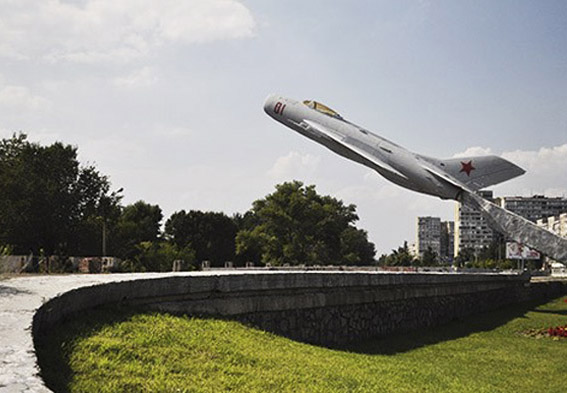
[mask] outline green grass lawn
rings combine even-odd
[[[567,324],[567,303],[559,299],[542,306],[522,305],[476,316],[437,328],[357,344],[341,350],[324,348],[297,342],[229,321],[146,313],[125,315],[116,309],[96,311],[59,327],[39,348],[42,373],[51,388],[60,392],[261,392],[567,392],[567,339],[537,338],[521,334],[526,330]]]

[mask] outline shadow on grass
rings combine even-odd
[[[533,310],[533,312],[549,314],[553,314],[558,315],[567,316],[567,310],[547,310],[535,309],[537,310]]]
[[[539,302],[530,302],[506,307],[484,313],[468,316],[464,318],[455,320],[446,324],[421,330],[401,333],[382,338],[366,340],[349,344],[336,349],[363,354],[392,355],[409,351],[423,347],[468,336],[475,333],[490,331],[503,325],[516,318],[525,318],[525,314],[532,311],[547,312],[553,312],[544,310],[536,310],[536,306],[550,302],[546,300]]]
[[[525,318],[526,313],[531,312],[551,313],[565,315],[567,310],[537,309],[538,305],[550,302],[546,300],[539,302],[533,302],[510,306],[489,312],[474,315],[439,326],[416,331],[412,331],[377,339],[369,339],[337,347],[326,347],[331,349],[371,355],[392,355],[409,351],[426,346],[465,337],[474,333],[489,331],[499,327],[516,318]],[[75,318],[70,318],[53,328],[49,334],[37,340],[36,349],[41,375],[47,386],[55,392],[70,392],[73,374],[69,361],[77,340],[88,337],[96,333],[106,326],[126,321],[136,314],[148,312],[147,310],[105,306],[106,307],[85,311]]]
[[[70,366],[69,361],[77,340],[93,335],[106,326],[126,321],[136,314],[142,313],[144,310],[126,309],[116,306],[107,306],[99,308],[90,309],[70,317],[53,327],[51,331],[41,337],[36,338],[35,345],[40,373],[47,387],[57,393],[67,393],[71,391],[70,386],[73,376],[73,372]]]

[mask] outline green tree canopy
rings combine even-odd
[[[375,254],[374,245],[368,241],[366,232],[353,226],[358,219],[355,205],[346,205],[341,201],[329,196],[318,195],[313,185],[304,186],[302,182],[296,181],[276,185],[276,191],[262,199],[255,201],[246,221],[255,224],[249,228],[241,229],[237,235],[237,253],[255,262],[270,263],[274,265],[288,264],[293,265],[304,264],[308,265],[371,264]]]
[[[234,221],[229,217],[223,213],[216,212],[188,211],[183,210],[172,214],[165,224],[165,235],[170,240],[178,247],[183,248],[189,246],[195,251],[195,255],[198,261],[209,260],[213,266],[223,266],[225,261],[234,261],[235,253],[235,239],[237,227]]]
[[[195,252],[190,247],[180,248],[170,242],[162,241],[156,241],[152,242],[144,241],[135,245],[128,258],[121,262],[121,270],[131,272],[157,272],[172,271],[173,261],[178,260],[182,261],[181,268],[183,271],[196,269]]]
[[[384,266],[409,266],[416,265],[417,260],[411,253],[406,240],[397,250],[392,250],[392,253],[388,255],[384,254],[379,258],[379,265]]]
[[[439,258],[436,252],[433,251],[431,247],[428,247],[423,254],[422,258],[421,259],[421,264],[424,266],[435,266],[439,264]]]
[[[42,146],[28,141],[25,134],[14,135],[10,139],[0,139],[0,244],[10,245],[15,253],[63,253],[80,255],[88,252],[94,245],[101,246],[98,242],[86,234],[93,231],[94,217],[100,215],[101,200],[107,198],[110,206],[116,206],[121,198],[109,193],[110,184],[107,178],[99,173],[93,166],[80,166],[77,157],[77,148],[57,142],[49,146]]]
[[[112,231],[110,243],[110,248],[115,255],[124,259],[129,258],[136,254],[139,250],[139,244],[145,242],[157,242],[160,235],[160,224],[163,218],[161,208],[157,205],[152,205],[143,201],[139,201],[123,208],[116,224]]]

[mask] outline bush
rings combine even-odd
[[[172,270],[173,261],[178,260],[182,260],[181,270],[185,271],[192,270],[196,270],[197,264],[194,251],[189,247],[180,248],[168,242],[160,241],[158,242],[142,242],[136,245],[134,255],[121,263],[120,270],[124,272],[164,272]]]

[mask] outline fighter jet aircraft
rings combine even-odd
[[[445,199],[452,199],[476,208],[492,223],[493,228],[519,243],[525,244],[557,260],[567,262],[567,240],[560,237],[505,209],[479,196],[476,191],[522,175],[525,171],[511,162],[497,156],[465,157],[449,159],[440,159],[413,153],[388,140],[352,123],[327,106],[315,101],[309,100],[301,102],[277,95],[271,95],[265,100],[264,109],[266,113],[280,123],[321,144],[340,155],[375,170],[385,178],[405,188]]]
[[[453,159],[439,159],[413,153],[390,141],[348,121],[332,109],[318,102],[309,100],[302,102],[272,94],[266,100],[264,107],[265,112],[274,119],[303,135],[321,144],[340,155],[373,169],[387,179],[401,186],[418,192],[437,196],[443,199],[459,200],[464,189],[475,191],[513,178],[526,173],[523,169],[504,159],[496,156],[468,157]]]

